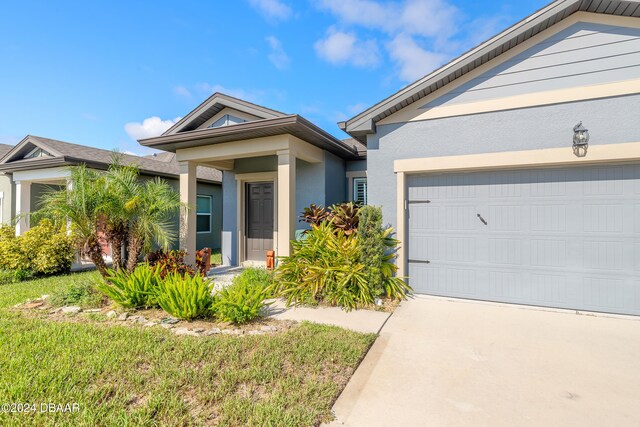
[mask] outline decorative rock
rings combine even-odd
[[[81,312],[82,310],[82,308],[78,306],[68,306],[66,307],[62,307],[61,312],[64,314],[76,314]]]
[[[205,332],[205,335],[209,336],[222,333],[220,332],[222,331],[218,328],[212,328]]]
[[[260,330],[251,330],[246,333],[249,335],[264,335],[265,332]]]
[[[156,323],[154,322],[149,321],[143,324],[144,327],[152,327],[156,325]]]
[[[274,332],[278,330],[278,328],[274,326],[268,325],[264,325],[266,326],[261,326],[260,330],[264,332]]]
[[[166,323],[160,323],[160,326],[166,329],[171,329],[175,328],[175,325]]]
[[[179,319],[173,318],[164,318],[160,320],[160,323],[165,324],[175,324],[179,323]]]
[[[119,315],[117,319],[119,321],[123,321],[127,320],[127,319],[129,315],[127,312],[124,312]]]
[[[23,305],[23,308],[30,309],[36,308],[40,307],[44,305],[44,302],[40,301],[39,302],[35,301],[37,302],[31,302]]]
[[[205,332],[205,328],[195,328],[194,327],[193,332],[197,333],[201,333]]]
[[[43,300],[45,300],[49,298],[51,296],[47,294],[42,294],[44,295],[41,295],[40,299]]]
[[[97,313],[102,311],[101,309],[97,308],[95,309],[87,309],[83,311],[86,313]]]
[[[179,327],[181,328],[177,328],[173,329],[173,332],[177,335],[186,335],[190,333],[189,329],[184,327]]]
[[[110,318],[115,318],[117,315],[116,311],[112,310],[111,310],[106,313],[106,317],[112,319]]]

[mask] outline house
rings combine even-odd
[[[67,185],[66,181],[69,174],[68,166],[83,164],[98,170],[106,170],[111,162],[114,153],[110,151],[36,136],[28,135],[15,146],[0,146],[0,223],[8,223],[16,218],[16,233],[21,234],[29,228],[28,213],[38,209],[39,200],[46,191],[62,188]],[[198,249],[205,247],[220,248],[220,231],[222,223],[222,203],[221,172],[214,169],[201,167],[197,171],[197,185],[195,189],[196,199],[192,205],[198,208],[193,210],[198,219],[195,242]],[[120,161],[126,165],[137,165],[140,169],[142,179],[163,178],[178,190],[178,177],[179,167],[173,153],[160,153],[144,157],[120,153]],[[177,214],[176,225],[177,230],[179,219]],[[109,249],[105,248],[108,256]]]
[[[224,265],[235,265],[265,262],[267,250],[275,250],[278,256],[289,255],[291,241],[301,227],[297,214],[312,203],[325,206],[344,201],[349,197],[348,182],[355,182],[359,189],[355,194],[364,197],[364,181],[357,179],[366,177],[366,151],[364,145],[352,139],[341,141],[299,115],[287,114],[219,93],[215,93],[160,136],[139,141],[142,145],[175,153],[180,166],[180,192],[184,202],[194,205],[196,194],[196,168],[202,165],[222,170],[223,221],[222,226],[222,257]],[[195,248],[197,219],[194,212],[189,212],[181,229],[181,247],[192,254]]]
[[[640,76],[640,1],[558,0],[349,120],[338,124],[353,139],[339,140],[298,115],[286,114],[221,94],[210,97],[161,136],[139,141],[142,145],[175,153],[180,165],[180,190],[184,202],[195,203],[197,165],[222,169],[223,205],[222,243],[223,263],[230,265],[264,261],[266,250],[274,249],[280,257],[288,254],[297,227],[297,213],[311,203],[325,205],[356,198],[382,207],[385,220],[395,228],[402,245],[398,259],[400,274],[406,276],[417,293],[543,306],[640,315]],[[192,212],[183,223],[181,247],[194,251],[197,220]]]

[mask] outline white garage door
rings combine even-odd
[[[615,166],[482,172],[462,174],[408,175],[408,250],[410,282],[416,292],[436,295],[626,314],[640,314],[640,165],[619,165]]]

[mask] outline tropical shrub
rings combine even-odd
[[[330,214],[324,207],[312,204],[308,207],[305,207],[299,218],[299,221],[302,222],[308,223],[312,225],[318,225],[327,220]]]
[[[213,308],[216,316],[221,320],[238,324],[246,323],[263,315],[265,307],[268,305],[265,300],[270,297],[270,293],[271,275],[265,269],[254,268],[244,270],[241,274],[235,277],[232,284],[224,288],[216,294],[216,298]]]
[[[105,281],[98,281],[96,285],[97,289],[118,304],[126,308],[132,308],[153,307],[158,305],[156,298],[159,284],[162,280],[157,269],[146,264],[139,264],[135,270],[130,273],[123,270],[109,270]]]
[[[88,282],[83,283],[74,283],[67,288],[52,294],[48,301],[53,306],[61,306],[78,305],[86,308],[97,307],[101,306],[105,299],[104,295],[97,290],[94,284]]]
[[[342,231],[347,235],[351,235],[357,231],[359,222],[359,217],[358,213],[359,209],[358,205],[352,202],[335,204],[329,208],[331,212],[330,219],[334,228]]]
[[[171,273],[167,275],[164,279],[159,281],[159,285],[156,294],[157,302],[162,309],[176,318],[187,320],[204,317],[210,315],[214,299],[212,295],[213,285],[208,279],[198,275]]]
[[[196,270],[191,266],[186,264],[184,260],[187,251],[181,250],[176,250],[166,251],[161,249],[148,254],[147,261],[151,267],[157,267],[159,275],[163,278],[170,274],[176,273],[180,275],[188,274],[192,276],[196,274]]]
[[[354,309],[359,305],[368,305],[375,301],[368,282],[365,266],[361,261],[361,250],[355,235],[347,235],[343,229],[335,229],[330,221],[326,221],[317,226],[313,226],[308,232],[305,240],[292,242],[292,256],[282,257],[275,276],[277,293],[285,298],[288,305],[303,303],[311,300],[322,301],[341,306],[348,310]]]
[[[74,258],[74,251],[72,241],[65,229],[56,227],[50,220],[44,219],[20,236],[16,236],[14,227],[6,226],[0,227],[0,269],[15,271],[15,278],[19,280],[21,276],[29,276],[28,271],[36,274],[47,275],[63,273],[69,271]]]
[[[358,213],[359,209],[358,205],[352,202],[344,203],[334,204],[327,209],[323,207],[312,204],[304,209],[299,218],[299,221],[307,223],[313,226],[317,226],[325,222],[330,221],[334,229],[340,229],[344,231],[347,236],[356,232],[358,226],[359,218]]]

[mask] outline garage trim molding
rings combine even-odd
[[[397,183],[397,235],[402,244],[397,253],[398,259],[398,276],[405,276],[407,271],[407,252],[404,248],[407,243],[406,239],[407,221],[406,174],[419,173],[472,172],[486,170],[515,169],[589,165],[605,163],[628,163],[640,161],[640,141],[614,144],[595,145],[589,146],[586,157],[576,157],[573,152],[571,146],[557,148],[463,155],[394,160],[394,167]]]

